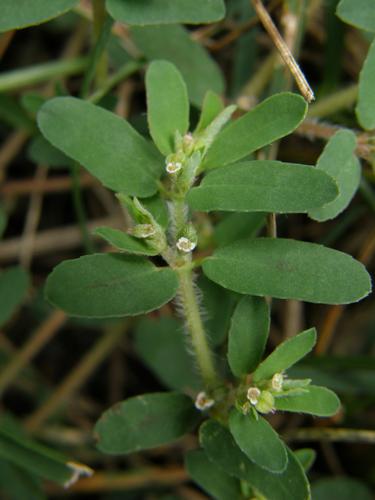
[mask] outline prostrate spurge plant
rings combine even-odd
[[[310,329],[282,343],[263,360],[270,326],[270,311],[265,297],[303,300],[316,303],[343,304],[358,301],[370,292],[370,279],[362,264],[346,254],[315,244],[288,239],[252,237],[217,246],[212,256],[195,258],[195,250],[208,247],[205,226],[210,220],[205,216],[196,217],[196,211],[280,213],[307,213],[320,220],[334,216],[344,209],[354,192],[343,194],[340,185],[327,172],[328,150],[315,167],[249,158],[251,153],[292,132],[304,119],[307,105],[300,96],[290,93],[275,94],[238,119],[230,122],[235,106],[224,108],[221,99],[211,91],[206,94],[197,128],[189,133],[189,103],[185,84],[178,70],[170,62],[156,61],[149,66],[146,77],[149,131],[155,146],[136,132],[128,122],[101,108],[75,98],[59,96],[42,106],[38,119],[41,131],[52,144],[83,165],[107,187],[113,190],[132,218],[133,226],[126,233],[106,226],[95,231],[117,249],[118,253],[89,255],[59,264],[48,279],[46,293],[50,302],[74,316],[103,318],[140,315],[156,309],[172,299],[184,317],[191,356],[184,350],[179,321],[173,319],[141,320],[136,337],[136,349],[161,379],[176,391],[143,395],[128,399],[106,412],[96,425],[99,449],[110,454],[128,453],[169,443],[190,431],[200,422],[200,449],[188,454],[186,463],[190,475],[216,499],[258,498],[303,500],[309,497],[309,487],[301,461],[302,454],[291,451],[268,422],[267,416],[278,411],[301,412],[319,416],[333,416],[339,408],[339,400],[331,390],[313,385],[311,381],[289,378],[287,370],[312,350],[316,340],[315,328]],[[211,294],[220,306],[220,321],[203,322],[201,301],[208,304]],[[352,133],[344,132],[338,138],[351,156],[354,147]],[[224,343],[228,332],[227,365],[215,353],[215,348]],[[205,275],[196,282],[200,266]]]

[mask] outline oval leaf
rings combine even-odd
[[[316,332],[315,328],[311,328],[281,343],[257,368],[253,375],[255,382],[271,379],[274,374],[283,372],[296,363],[308,353],[312,350],[316,342]]]
[[[302,300],[315,303],[340,304],[355,302],[368,295],[371,290],[371,283],[369,275],[363,265],[347,254],[315,244],[286,239],[260,238],[239,241],[218,250],[203,263],[203,269],[207,277],[224,287],[240,293],[262,296],[271,296],[277,298]]]
[[[146,74],[146,84],[148,119],[149,129],[154,142],[163,155],[167,156],[175,150],[175,139],[176,131],[183,135],[187,132],[189,125],[189,103],[186,85],[180,73],[174,65],[166,61],[154,61],[150,65]]]
[[[298,395],[279,397],[275,398],[275,406],[277,410],[302,413],[306,413],[322,417],[328,417],[336,414],[340,407],[340,401],[334,392],[324,387],[310,385],[305,388],[309,391]]]
[[[279,93],[267,99],[240,118],[234,121],[223,130],[217,137],[207,154],[204,164],[206,168],[214,168],[232,163],[241,159],[253,152],[291,133],[301,122],[304,118],[307,110],[307,105],[304,99],[296,94],[290,93]]]
[[[11,316],[20,304],[26,293],[29,283],[29,277],[26,271],[19,267],[12,267],[7,269],[0,274],[0,295],[1,299],[0,304],[0,325],[3,325]]]
[[[237,410],[233,410],[230,415],[229,422],[230,431],[239,447],[251,461],[262,468],[274,473],[281,473],[287,468],[288,458],[285,446],[273,428],[264,418],[259,415],[257,420],[253,415],[244,415]]]
[[[203,450],[195,450],[187,453],[185,461],[186,468],[191,478],[213,498],[217,500],[239,500],[243,499],[241,492],[239,481],[223,472],[216,464],[209,460],[206,454]]]
[[[375,40],[373,40],[360,73],[359,80],[359,87],[358,102],[356,108],[356,112],[359,123],[365,130],[371,130],[375,128],[375,96],[373,90],[375,86]],[[375,11],[375,5],[371,8]]]
[[[183,27],[178,25],[166,25],[162,26],[132,27],[130,31],[133,39],[138,47],[144,54],[148,60],[163,59],[167,60],[174,64],[181,73],[186,83],[190,99],[193,104],[200,108],[205,95],[209,89],[221,95],[224,89],[224,80],[219,67],[204,48],[190,37],[190,32]]]
[[[172,23],[191,24],[210,23],[218,21],[224,17],[225,13],[225,8],[223,0],[207,0],[197,3],[196,0],[164,0],[150,0],[146,1],[138,0],[107,0],[107,8],[112,17],[116,20],[128,24],[133,25],[174,24]]]
[[[248,482],[265,497],[274,500],[290,500],[293,491],[293,500],[305,500],[310,498],[308,482],[302,467],[292,452],[287,448],[288,460],[288,464],[286,470],[282,473],[278,474],[274,474],[254,464],[238,447],[229,431],[216,421],[210,420],[202,425],[200,429],[200,441],[209,459],[218,465],[224,472],[240,479]]]
[[[157,181],[163,171],[163,160],[157,151],[123,119],[104,109],[82,100],[70,97],[57,97],[44,104],[38,114],[38,124],[43,134],[53,145],[84,166],[107,187],[113,190],[136,196],[150,196],[157,191]]]
[[[137,255],[144,255],[153,256],[158,254],[159,252],[149,247],[142,239],[136,238],[120,230],[115,229],[108,227],[99,227],[93,232],[104,239],[112,246],[124,252]]]
[[[348,477],[339,477],[335,478],[327,478],[314,482],[312,486],[313,500],[331,500],[335,498],[342,500],[373,500],[373,495],[366,485],[355,479]]]
[[[356,137],[354,133],[348,130],[341,130],[330,139],[318,161],[317,165],[317,169],[326,173],[336,181],[339,189],[339,194],[336,199],[319,208],[309,211],[309,216],[315,220],[319,221],[323,221],[331,219],[335,217],[347,207],[358,188],[361,175],[361,171],[360,164],[357,158],[353,153],[356,147]]]
[[[73,316],[105,318],[103,317],[119,317],[137,315],[157,309],[175,296],[178,286],[178,280],[174,271],[167,268],[158,268],[144,258],[115,254],[96,254],[65,261],[58,265],[48,277],[46,287],[46,297],[53,304]]]
[[[270,323],[270,315],[268,306],[264,298],[256,297],[243,297],[238,304],[232,316],[228,342],[228,361],[233,374],[239,377],[253,371],[258,365],[263,355],[268,336]]]
[[[2,0],[1,5],[0,28],[0,32],[16,29],[24,28],[30,26],[42,23],[61,15],[74,7],[78,2],[78,0],[47,0],[19,0],[16,2],[13,0]]]
[[[186,340],[184,330],[184,326],[181,322],[174,318],[161,317],[157,319],[151,319],[147,318],[143,319],[138,323],[135,336],[135,348],[138,355],[165,386],[171,389],[185,391],[189,389],[199,389],[202,384],[196,371],[192,356],[188,352],[186,345]]]
[[[336,184],[332,178],[325,173],[312,167],[305,165],[283,163],[278,161],[250,161],[236,164],[214,170],[205,176],[200,186],[192,189],[187,198],[192,209],[204,211],[220,210],[225,211],[252,212],[301,213],[307,212],[313,208],[320,207],[335,199],[338,193]]]
[[[114,406],[103,414],[95,426],[95,431],[98,441],[97,446],[100,451],[110,454],[124,454],[155,447],[172,442],[191,430],[197,420],[197,413],[190,398],[182,394],[176,393],[154,393],[130,398]]]
[[[356,27],[362,29],[375,32],[375,13],[373,0],[341,0],[337,8],[337,14],[343,21]]]

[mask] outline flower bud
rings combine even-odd
[[[261,392],[260,396],[256,405],[255,406],[256,410],[260,412],[261,413],[266,414],[274,411],[274,407],[275,401],[273,395],[268,391],[266,390]]]
[[[282,373],[275,373],[272,378],[271,383],[271,387],[273,390],[277,392],[281,392],[282,391],[284,378]]]
[[[156,231],[153,225],[151,224],[138,224],[133,228],[131,229],[131,233],[134,237],[144,239],[151,237],[155,235]]]
[[[207,392],[201,391],[197,396],[195,402],[195,406],[198,410],[203,411],[210,409],[215,403],[214,399],[210,398],[206,393]]]

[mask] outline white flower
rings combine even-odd
[[[247,392],[247,398],[250,402],[252,405],[256,405],[259,401],[259,398],[261,394],[261,391],[256,387],[250,387]]]
[[[177,242],[176,245],[177,247],[181,252],[188,253],[192,251],[193,251],[196,246],[196,243],[192,242],[192,241],[185,237],[180,237]]]
[[[166,166],[166,169],[169,174],[174,174],[178,172],[182,167],[182,163],[180,162],[168,162]]]
[[[206,392],[202,391],[197,396],[195,402],[195,406],[198,410],[203,411],[208,409],[212,407],[215,403],[214,399],[211,398],[207,396]]]

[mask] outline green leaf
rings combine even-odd
[[[159,225],[166,229],[169,223],[169,214],[167,205],[165,201],[157,194],[152,197],[148,198],[144,198],[140,200],[142,204],[152,215],[156,221]]]
[[[224,80],[219,67],[206,50],[198,43],[190,38],[190,32],[183,27],[178,25],[163,25],[161,26],[131,27],[130,32],[134,41],[138,47],[144,54],[148,60],[163,59],[167,60],[174,64],[180,71],[186,83],[190,99],[193,104],[200,108],[205,95],[209,89],[221,95],[224,89]]]
[[[2,0],[1,5],[0,32],[16,29],[19,29],[45,22],[63,14],[74,7],[78,2],[78,0],[47,0],[19,0],[16,2],[12,0]]]
[[[277,410],[302,413],[306,413],[322,417],[327,417],[335,415],[339,409],[340,405],[340,401],[334,392],[324,387],[310,385],[306,387],[307,391],[301,394],[275,398],[275,406]]]
[[[44,104],[38,114],[38,124],[45,138],[67,155],[83,165],[108,188],[128,194],[147,197],[157,192],[157,181],[163,171],[163,163],[162,158],[152,145],[150,144],[131,127],[127,121],[106,110],[85,101],[70,97],[57,97]]]
[[[286,469],[288,462],[288,458],[285,446],[271,425],[264,418],[259,415],[257,419],[252,415],[244,415],[236,410],[232,410],[229,419],[229,425],[230,431],[240,449],[253,462],[260,467],[274,473],[281,473]]]
[[[94,230],[94,234],[98,235],[104,239],[112,246],[124,252],[131,254],[140,255],[144,255],[153,256],[159,253],[157,250],[154,250],[147,245],[144,240],[134,237],[120,230],[115,229],[108,227],[100,227]]]
[[[312,466],[316,458],[316,452],[314,449],[308,448],[305,448],[294,451],[294,454],[303,467],[306,472],[308,472]]]
[[[301,122],[304,118],[307,110],[307,105],[305,101],[302,97],[292,93],[281,93],[272,96],[238,119],[234,121],[223,130],[217,137],[207,154],[204,164],[205,168],[214,168],[238,161],[253,152],[291,133]]]
[[[32,139],[29,145],[27,152],[28,157],[35,163],[41,165],[51,167],[67,167],[72,165],[72,160],[66,156],[66,155],[56,148],[41,135],[38,135]]]
[[[189,389],[197,389],[202,386],[201,382],[195,368],[192,356],[188,353],[186,345],[188,341],[185,336],[183,323],[174,318],[161,317],[163,318],[151,319],[147,318],[143,319],[138,323],[135,335],[135,348],[139,356],[144,362],[166,387],[176,390],[185,391]]]
[[[236,212],[232,213],[225,213],[225,217],[214,227],[214,239],[218,246],[223,246],[243,238],[254,237],[258,234],[259,230],[264,226],[266,218],[266,214],[259,212],[245,212],[239,213]]]
[[[217,422],[213,420],[208,420],[200,427],[200,441],[209,459],[218,465],[224,472],[247,482],[254,488],[267,498],[274,500],[290,500],[293,491],[293,500],[305,500],[309,498],[309,487],[308,482],[302,467],[291,451],[287,448],[288,460],[288,464],[286,470],[280,474],[273,474],[254,464],[238,447],[229,431]]]
[[[290,164],[270,160],[266,161],[254,161],[244,162],[217,169],[205,176],[199,187],[194,188],[189,192],[187,200],[192,209],[203,211],[221,210],[226,211],[252,212],[301,213],[320,207],[335,199],[338,193],[336,183],[329,175],[308,165]]]
[[[154,142],[163,155],[167,156],[175,150],[175,136],[177,130],[182,136],[186,133],[189,127],[189,103],[186,85],[178,69],[172,64],[166,61],[155,61],[150,64],[146,74],[146,82],[148,121],[150,132]]]
[[[253,375],[255,383],[257,382],[270,379],[276,373],[280,373],[292,366],[312,350],[316,342],[316,332],[315,328],[311,328],[281,343],[257,368]]]
[[[21,303],[27,291],[29,284],[29,277],[26,271],[19,267],[11,267],[0,273],[0,294],[1,298],[0,305],[0,326],[7,322],[16,309]]]
[[[360,124],[365,130],[371,130],[375,128],[375,96],[373,91],[375,84],[375,40],[373,40],[359,76],[359,89],[358,100],[356,110],[357,117]],[[372,10],[374,11],[374,5],[372,5]]]
[[[2,493],[3,497],[12,500],[47,500],[47,496],[43,493],[39,478],[25,470],[12,464],[2,460],[0,460],[0,496]]]
[[[202,106],[202,109],[199,121],[195,130],[196,133],[200,133],[222,112],[224,108],[224,104],[220,96],[214,92],[208,90],[205,95]]]
[[[343,21],[356,27],[362,29],[375,32],[375,17],[374,4],[373,0],[358,0],[354,2],[353,0],[341,0],[337,8],[337,14]]]
[[[185,460],[186,469],[193,480],[205,491],[213,498],[217,500],[239,500],[243,499],[240,487],[240,483],[238,480],[223,472],[216,464],[209,460],[207,456],[203,450],[194,450],[187,453]]]
[[[223,0],[207,0],[197,3],[196,0],[164,0],[107,0],[107,8],[112,17],[116,20],[131,25],[149,25],[181,23],[182,24],[191,24],[210,23],[218,21],[224,17],[225,13],[225,6]]]
[[[131,316],[148,312],[158,308],[173,298],[177,292],[178,280],[175,272],[168,268],[157,268],[150,262],[142,258],[117,254],[94,254],[71,260],[67,260],[58,265],[48,277],[46,287],[46,297],[54,305],[59,307],[72,316],[93,317],[97,318]]]
[[[130,398],[114,406],[105,412],[98,421],[95,427],[95,431],[98,441],[97,445],[100,451],[111,454],[124,454],[152,448],[172,442],[190,431],[197,420],[197,413],[190,398],[182,394],[176,393],[153,393]]]
[[[236,308],[232,317],[228,343],[228,361],[231,369],[234,375],[239,376],[252,372],[258,365],[263,355],[268,336],[270,323],[270,315],[269,308],[264,298],[248,296],[241,299]]]
[[[67,461],[65,457],[51,449],[41,445],[14,431],[2,425],[0,432],[0,457],[13,464],[41,477],[58,483],[63,485],[67,484],[76,476],[77,480],[80,474],[91,475],[92,471],[83,465]]]
[[[198,286],[202,293],[202,307],[204,312],[205,326],[206,331],[210,344],[214,346],[218,346],[222,344],[226,337],[229,330],[231,317],[234,309],[237,298],[233,293],[224,290],[202,275],[198,281]]]
[[[347,254],[315,244],[287,239],[257,238],[239,241],[217,250],[212,257],[207,258],[203,264],[203,270],[207,277],[224,287],[240,293],[261,296],[271,296],[277,298],[302,300],[315,303],[344,304],[358,301],[367,295],[371,290],[371,283],[369,275],[363,265]]]
[[[359,185],[361,174],[360,164],[354,153],[356,146],[356,137],[354,133],[348,130],[340,130],[329,141],[326,146],[317,163],[317,171],[323,171],[335,180],[339,189],[339,194],[337,198],[323,206],[309,211],[309,216],[315,220],[320,221],[325,221],[334,218],[347,207],[355,193]]]
[[[373,499],[373,495],[366,485],[355,479],[348,477],[338,477],[336,478],[328,478],[322,479],[313,483],[312,486],[313,500],[330,500],[334,499],[347,500],[369,500]]]

